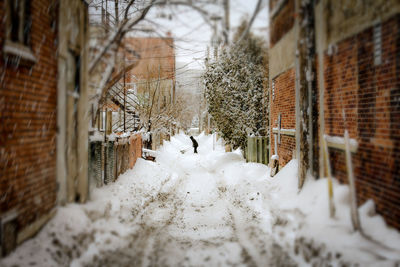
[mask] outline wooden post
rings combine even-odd
[[[317,91],[316,82],[314,77],[315,73],[315,46],[314,23],[314,10],[315,0],[296,0],[296,36],[297,40],[296,63],[296,107],[297,105],[296,123],[298,134],[297,142],[299,157],[299,179],[298,188],[302,188],[308,172],[314,176],[318,176],[318,158],[313,155],[318,151],[318,141],[316,133],[318,125],[317,120],[318,116],[317,101]]]
[[[278,133],[277,131],[278,144],[281,144],[281,113],[279,113],[278,118]],[[276,150],[276,154],[278,154],[277,152]]]
[[[333,192],[333,186],[332,181],[331,168],[329,158],[329,153],[325,137],[322,138],[322,142],[323,146],[322,148],[324,156],[325,169],[327,177],[328,185],[329,208],[331,218],[335,217],[335,214],[336,210],[333,197],[334,197]]]
[[[123,76],[124,82],[124,84],[123,88],[124,92],[124,113],[123,120],[124,120],[123,127],[125,133],[126,131],[126,86],[125,75],[125,71],[124,73],[124,78]]]
[[[357,205],[356,193],[354,176],[350,149],[349,134],[347,129],[345,129],[344,137],[345,141],[345,147],[346,165],[347,169],[350,188],[351,214],[351,218],[354,230],[362,232],[362,231]]]

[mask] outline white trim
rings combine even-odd
[[[35,63],[37,62],[37,60],[30,48],[24,45],[10,41],[11,40],[6,40],[3,49],[4,54],[16,56],[21,58],[22,59]]]
[[[296,130],[294,129],[287,129],[281,128],[280,130],[280,134],[291,136],[295,136]],[[275,127],[274,129],[273,127],[273,133],[276,134],[277,134],[279,130],[277,130],[279,129]]]
[[[334,136],[324,135],[324,137],[327,143],[328,147],[337,149],[341,150],[345,150],[345,141],[344,137],[338,136]],[[358,148],[358,143],[356,139],[350,138],[350,150],[352,153],[356,153]]]
[[[17,244],[19,245],[27,239],[31,237],[37,233],[56,213],[56,209],[52,209],[49,213],[44,215],[37,220],[20,231],[18,232],[17,239]]]
[[[0,219],[1,223],[2,224],[3,224],[12,220],[16,219],[18,217],[18,213],[16,209],[14,209],[12,210],[7,212],[1,215]]]

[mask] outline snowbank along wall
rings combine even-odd
[[[352,147],[352,154],[359,206],[371,197],[375,202],[379,213],[383,215],[387,223],[399,229],[400,225],[400,66],[400,4],[396,1],[346,1],[320,0],[314,6],[317,49],[323,57],[319,60],[317,52],[315,63],[322,62],[321,66],[316,66],[317,72],[313,78],[320,77],[318,71],[322,72],[323,82],[318,84],[318,104],[319,114],[318,129],[319,141],[324,134],[336,138],[330,140],[337,140],[328,143],[333,174],[340,182],[347,183],[347,173],[345,161],[343,140],[344,130],[348,129],[350,136],[358,145]],[[275,89],[275,99],[270,100],[270,130],[276,127],[277,114],[287,114],[289,110],[295,110],[295,82],[282,82],[288,74],[295,71],[296,28],[287,22],[281,23],[282,17],[291,22],[293,16],[295,1],[270,1],[271,25],[270,74],[271,79],[270,94],[272,98]],[[290,158],[287,154],[287,142],[281,139],[283,145],[278,147],[280,165],[285,165]],[[283,116],[281,128],[288,127]],[[273,152],[274,140],[274,133],[271,137],[271,147]],[[322,167],[322,154],[313,159],[319,160]],[[319,172],[323,175],[323,167]]]

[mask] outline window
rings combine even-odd
[[[382,62],[382,31],[381,24],[379,23],[374,26],[373,36],[374,48],[374,65],[380,65]]]
[[[10,55],[29,62],[36,62],[36,59],[31,50],[29,46],[30,44],[30,37],[31,21],[30,10],[31,0],[6,0],[6,39],[3,51],[6,55]]]
[[[29,13],[30,6],[30,1],[22,0],[7,0],[8,8],[8,25],[7,36],[10,41],[28,45],[29,41],[30,22]]]

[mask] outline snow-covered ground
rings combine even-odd
[[[84,205],[71,204],[60,208],[55,216],[36,237],[26,242],[8,257],[0,261],[1,266],[188,266],[352,266],[357,263],[361,266],[395,266],[400,264],[400,233],[385,226],[383,219],[375,214],[373,202],[368,202],[360,208],[362,225],[368,238],[352,231],[349,207],[349,187],[334,182],[337,217],[329,220],[326,179],[307,181],[302,191],[298,193],[296,175],[297,163],[293,160],[273,178],[268,177],[269,168],[260,164],[246,163],[239,152],[225,153],[222,144],[218,143],[214,151],[212,136],[198,135],[199,149],[196,155],[191,149],[183,155],[180,151],[192,145],[188,136],[182,134],[174,137],[157,152],[157,162],[138,160],[135,167],[119,177],[115,183],[95,190],[92,194],[92,200]]]

